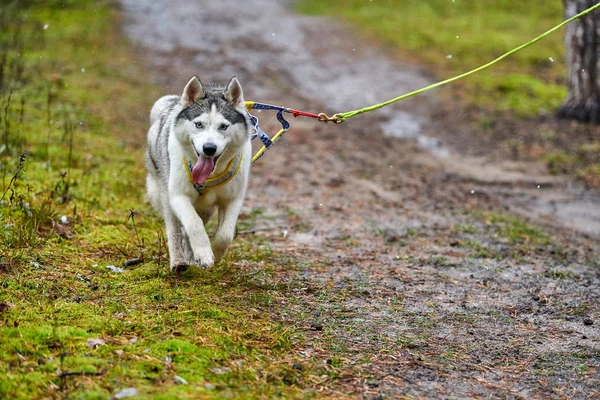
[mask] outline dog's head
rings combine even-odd
[[[175,125],[175,133],[177,138],[183,146],[191,146],[198,157],[196,164],[193,168],[192,173],[194,181],[198,183],[203,183],[213,170],[219,157],[225,153],[233,156],[248,139],[250,134],[249,123],[244,101],[242,88],[238,80],[234,76],[226,86],[215,84],[202,84],[197,77],[193,77],[185,86],[181,99],[182,110],[177,117]]]

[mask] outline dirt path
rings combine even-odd
[[[274,316],[307,330],[306,347],[298,350],[309,359],[325,352],[339,359],[341,378],[335,381],[335,392],[371,398],[404,396],[429,397],[589,398],[600,395],[600,266],[598,260],[600,229],[600,197],[565,180],[543,175],[538,165],[510,162],[492,162],[486,157],[466,156],[444,142],[447,121],[431,119],[439,104],[433,95],[424,95],[380,112],[358,117],[340,126],[318,124],[310,120],[292,120],[292,131],[256,164],[245,208],[245,216],[256,215],[255,229],[268,238],[279,256],[293,258],[296,269],[275,271],[274,279],[293,283],[295,294],[274,306]],[[123,0],[128,35],[139,43],[158,80],[168,93],[178,93],[189,76],[197,74],[205,81],[225,81],[236,74],[244,86],[246,98],[315,111],[345,111],[395,96],[430,83],[419,71],[390,58],[383,49],[371,47],[345,29],[318,18],[299,17],[275,0],[232,1],[207,2]],[[534,218],[548,234],[532,228],[509,215]],[[276,128],[274,115],[258,114],[268,133]]]

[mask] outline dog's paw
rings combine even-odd
[[[229,240],[216,238],[211,241],[211,246],[214,256],[215,264],[217,264],[222,260],[225,255],[227,251],[227,249],[231,242],[231,240]]]
[[[210,247],[207,249],[203,249],[199,251],[194,252],[194,263],[198,266],[204,268],[213,267],[215,258],[212,251]]]
[[[189,265],[185,263],[177,263],[179,264],[171,265],[171,271],[176,274],[180,274],[183,273],[189,269]]]

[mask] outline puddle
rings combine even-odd
[[[422,134],[422,120],[409,113],[403,112],[396,112],[384,123],[381,126],[383,133],[387,136],[406,140],[409,139],[415,140],[421,148],[429,152],[433,155],[439,158],[445,158],[450,155],[450,151],[440,143],[439,139]]]

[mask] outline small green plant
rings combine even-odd
[[[571,271],[562,269],[551,269],[548,273],[550,277],[557,280],[562,279],[574,279],[576,278],[575,274]]]
[[[549,153],[544,156],[543,160],[546,164],[549,172],[554,175],[564,174],[571,173],[574,169],[578,161],[577,156],[573,155],[569,155],[565,153],[559,152],[552,152],[554,153]]]
[[[467,246],[475,250],[475,253],[471,255],[476,258],[489,258],[500,259],[501,255],[498,252],[483,244],[474,240],[470,240],[466,242]]]
[[[472,224],[461,224],[457,226],[456,225],[455,229],[457,232],[466,233],[475,233],[477,232],[477,228]]]
[[[518,218],[494,213],[492,213],[487,215],[486,220],[489,225],[496,227],[498,234],[508,239],[511,243],[515,244],[546,245],[550,244],[550,237],[538,228],[532,226]]]

